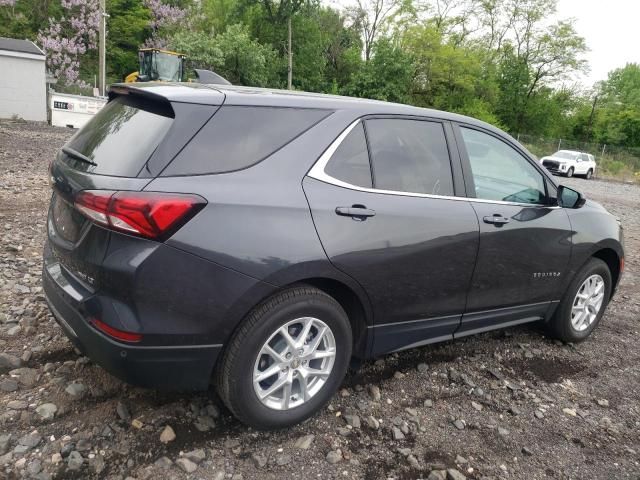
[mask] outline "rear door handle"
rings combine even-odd
[[[490,224],[499,225],[503,225],[509,223],[510,220],[500,214],[495,214],[492,216],[485,216],[483,219],[484,222]]]
[[[375,216],[376,213],[375,210],[369,209],[362,205],[353,205],[350,207],[336,207],[335,213],[340,216],[346,216],[351,217],[357,220],[365,220],[366,218]]]

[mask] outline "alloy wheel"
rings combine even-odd
[[[605,291],[605,284],[602,276],[595,274],[588,277],[579,288],[574,300],[571,312],[571,323],[573,328],[579,332],[583,331],[590,327],[596,319],[603,303]]]
[[[321,320],[311,317],[302,317],[288,322],[271,334],[258,353],[253,370],[253,383],[254,391],[262,404],[274,410],[288,410],[299,406],[307,402],[322,389],[333,369],[336,353],[336,343],[334,335],[329,326]]]

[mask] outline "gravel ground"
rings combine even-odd
[[[203,393],[165,393],[131,387],[117,380],[75,352],[47,310],[40,285],[41,254],[49,192],[46,164],[72,132],[40,125],[0,122],[0,478],[222,479],[285,478],[441,479],[476,478],[640,478],[640,348],[637,341],[640,311],[640,186],[575,179],[565,181],[601,203],[622,219],[626,231],[627,267],[619,292],[592,338],[579,345],[567,345],[547,339],[537,327],[522,327],[401,353],[364,364],[357,373],[351,373],[326,409],[303,424],[282,432],[268,433],[253,431],[235,421],[220,404],[213,390]]]

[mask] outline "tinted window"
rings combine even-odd
[[[519,203],[543,204],[546,200],[544,177],[522,155],[509,145],[493,136],[471,129],[461,128],[462,134],[470,160],[472,173],[475,185],[476,197],[482,199],[514,202]]]
[[[371,173],[363,125],[359,123],[351,131],[347,136],[340,144],[325,167],[325,172],[329,175],[337,179],[350,184],[367,188],[371,188],[372,184]]]
[[[169,105],[122,96],[109,102],[80,130],[72,138],[65,147],[89,158],[95,165],[82,161],[63,153],[63,158],[75,168],[97,174],[119,176],[136,176],[170,128],[173,121],[173,111]]]
[[[453,195],[453,188],[451,168],[443,127],[440,123],[424,121],[400,119],[375,119],[367,121],[366,125],[371,153],[375,188],[379,189],[439,195]]]
[[[263,107],[222,106],[219,110],[162,174],[164,176],[221,173],[245,168],[255,164],[269,156],[330,113],[324,110]]]

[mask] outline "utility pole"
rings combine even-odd
[[[287,88],[292,91],[292,18],[291,12],[288,17],[288,71]],[[103,1],[105,0],[100,0]]]
[[[100,0],[99,13],[100,17],[99,30],[99,93],[102,97],[106,95],[106,61],[105,57],[106,45],[106,19],[108,16],[106,12],[105,0]]]

